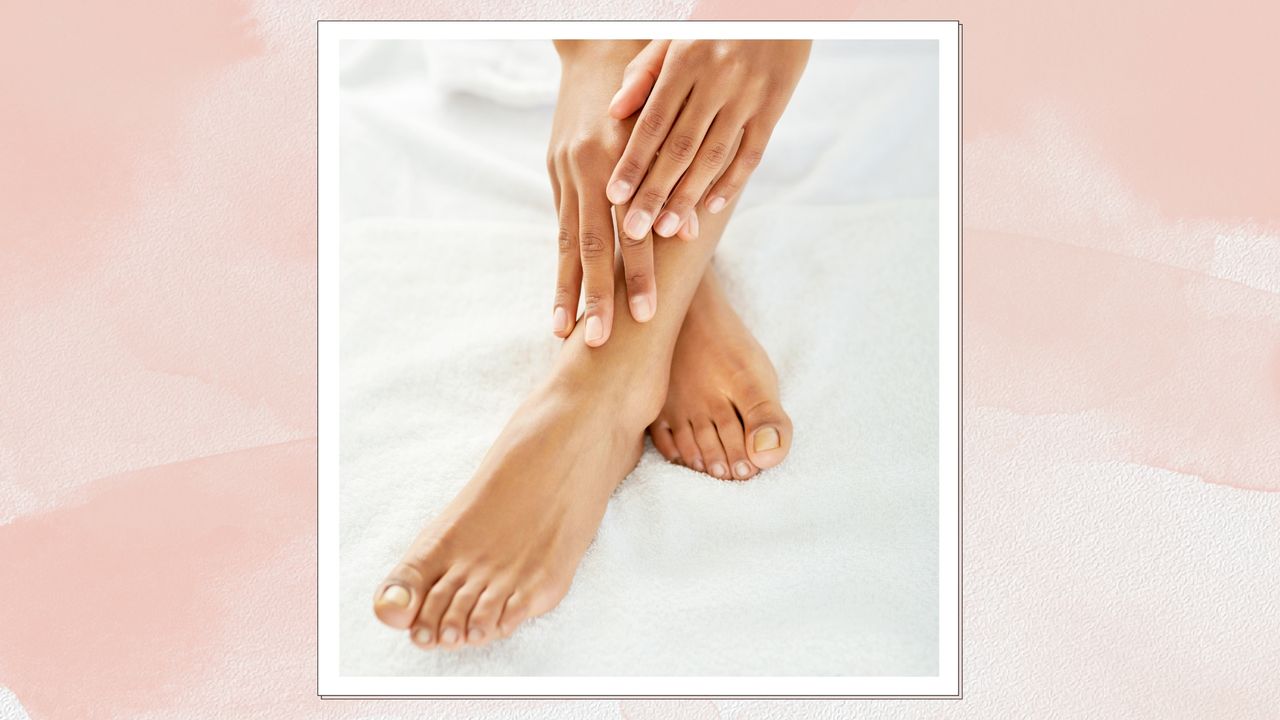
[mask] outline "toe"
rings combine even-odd
[[[441,644],[440,621],[458,589],[463,585],[464,578],[461,573],[451,571],[434,583],[428,592],[411,630],[410,636],[414,643],[424,647],[431,647]]]
[[[677,462],[680,458],[680,454],[673,437],[669,423],[664,420],[658,420],[649,429],[651,438],[656,449],[669,462]]]
[[[395,567],[375,592],[373,603],[375,614],[381,622],[393,628],[402,629],[409,627],[421,606],[429,580],[423,572],[415,565],[402,562]]]
[[[725,452],[714,424],[710,418],[705,417],[693,422],[694,436],[705,463],[707,473],[720,479],[728,479],[731,475]]]
[[[768,399],[748,405],[741,413],[744,421],[744,441],[750,461],[758,468],[767,468],[775,466],[783,460],[789,451],[792,437],[792,422],[776,400]]]
[[[510,594],[510,588],[500,583],[489,584],[481,594],[477,601],[469,619],[466,639],[468,644],[477,645],[486,644],[498,637],[498,624],[503,608]]]
[[[753,476],[757,471],[750,461],[744,443],[743,427],[736,413],[730,405],[718,410],[714,421],[717,435],[723,446],[727,457],[732,478],[738,480],[744,480]]]
[[[681,458],[686,466],[700,472],[704,471],[705,466],[694,437],[693,428],[687,421],[672,425],[672,434]]]
[[[471,612],[487,584],[483,579],[471,578],[455,593],[440,622],[439,641],[442,646],[448,649],[453,649],[461,646],[465,643],[468,624]]]
[[[529,605],[528,594],[518,589],[506,600],[499,622],[499,631],[503,637],[511,635],[522,622],[528,618],[529,612]]]

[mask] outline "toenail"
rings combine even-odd
[[[766,427],[757,431],[754,436],[754,452],[761,452],[775,449],[780,446],[780,438],[776,429],[771,427]]]
[[[726,467],[718,462],[712,464],[710,467],[710,473],[717,477],[724,477],[727,471]]]
[[[414,641],[420,644],[430,644],[432,635],[429,630],[425,628],[420,628],[414,631],[413,636]]]
[[[596,342],[603,338],[603,329],[602,322],[598,316],[590,316],[586,322],[586,340],[589,342]]]
[[[739,462],[734,465],[735,474],[740,478],[748,476],[750,473],[750,467],[744,462]]]
[[[479,628],[472,628],[468,635],[468,640],[471,642],[480,642],[484,640],[485,634],[483,630]]]
[[[691,463],[691,467],[697,471],[701,472],[704,471],[704,464],[700,458],[694,458]]]
[[[411,594],[407,589],[399,585],[389,585],[383,592],[380,599],[383,603],[406,609],[410,604]]]
[[[556,307],[554,311],[554,332],[559,333],[564,332],[568,327],[568,323],[567,312],[564,307]]]
[[[446,644],[454,644],[458,639],[458,631],[452,627],[448,627],[443,630],[441,637],[442,642]]]

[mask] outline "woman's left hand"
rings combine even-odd
[[[713,214],[720,211],[739,193],[762,158],[764,149],[807,63],[811,41],[711,40],[672,41],[653,40],[628,66],[621,87],[610,103],[610,115],[621,120],[641,110],[624,152],[610,178],[606,194],[613,205],[623,205],[635,198],[620,228],[630,238],[642,238],[650,232],[669,238],[684,228],[684,234],[696,234],[696,223],[686,225],[700,199],[705,198],[705,208]],[[741,144],[735,155],[729,155],[741,134]]]

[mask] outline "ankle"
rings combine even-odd
[[[591,403],[602,410],[602,417],[626,430],[643,431],[660,413],[664,404],[667,390],[669,361],[664,364],[626,356],[619,353],[606,355],[606,348],[592,349],[570,338],[562,352],[556,367],[549,380],[555,392],[565,394],[588,394]]]

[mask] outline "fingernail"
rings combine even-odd
[[[479,642],[484,640],[485,634],[483,630],[478,628],[474,628],[469,631],[468,638],[468,642]]]
[[[634,239],[642,239],[648,232],[652,219],[649,213],[637,210],[631,212],[626,219],[625,228],[628,235]]]
[[[740,478],[744,478],[750,474],[750,467],[744,462],[739,462],[734,465],[735,474]]]
[[[680,224],[679,217],[673,213],[668,211],[661,214],[658,219],[654,227],[655,232],[664,237],[669,237],[675,234],[678,229]]]
[[[713,214],[717,213],[724,208],[726,201],[723,197],[716,196],[710,199],[707,203],[708,210]]]
[[[399,585],[389,585],[383,592],[380,599],[383,603],[406,609],[410,604],[411,594],[407,589]]]
[[[453,644],[459,639],[459,633],[454,627],[448,627],[443,630],[441,637],[442,642],[446,644]]]
[[[723,478],[727,471],[726,467],[717,461],[710,466],[710,473],[715,476]]]
[[[629,300],[633,316],[638,322],[646,322],[652,318],[653,314],[653,309],[647,297],[643,296],[635,296]]]
[[[691,463],[691,467],[697,471],[701,472],[704,471],[704,466],[703,461],[699,458],[695,457]]]
[[[430,644],[432,635],[429,630],[425,628],[420,628],[414,631],[413,636],[414,641],[420,644]]]
[[[699,225],[697,213],[696,211],[690,213],[687,225],[688,224],[689,233],[695,240],[699,235]]]
[[[756,431],[753,442],[754,452],[760,452],[775,449],[780,447],[780,436],[776,429],[772,427],[766,427]]]
[[[554,328],[556,333],[563,333],[568,327],[568,322],[567,313],[564,307],[556,307],[554,311]]]
[[[586,342],[593,343],[600,341],[603,337],[603,329],[602,322],[598,316],[589,316],[586,322]]]
[[[623,204],[629,200],[632,188],[629,182],[622,180],[616,180],[607,187],[606,195],[613,204],[618,205]]]

